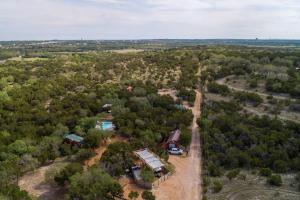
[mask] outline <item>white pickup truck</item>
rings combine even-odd
[[[169,154],[176,155],[182,155],[183,154],[183,150],[179,148],[171,148],[168,150]]]

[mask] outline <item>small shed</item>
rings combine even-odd
[[[106,113],[111,113],[111,109],[113,105],[114,104],[106,104],[102,106],[102,110],[108,112]]]
[[[165,148],[169,149],[171,148],[178,147],[180,145],[179,142],[180,137],[181,133],[180,129],[175,129],[177,130],[172,131],[168,139],[165,144]]]
[[[155,154],[151,152],[146,148],[147,149],[144,149],[138,150],[134,152],[148,167],[150,167],[151,170],[155,172],[161,172],[163,169],[164,165],[160,159]]]
[[[69,135],[65,135],[64,138],[64,142],[65,142],[72,145],[76,145],[80,146],[84,144],[83,143],[84,139],[81,137],[75,134],[67,134]]]

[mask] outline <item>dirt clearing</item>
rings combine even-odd
[[[66,158],[57,158],[52,164],[45,166],[43,166],[32,172],[29,172],[20,178],[18,185],[22,190],[26,190],[30,195],[38,199],[49,200],[59,199],[63,199],[64,194],[64,190],[60,187],[51,185],[51,184],[45,182],[45,176],[46,172],[52,168],[65,166],[68,162],[67,163]]]

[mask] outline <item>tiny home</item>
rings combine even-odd
[[[75,134],[67,134],[69,135],[65,135],[64,138],[64,142],[72,145],[82,146],[83,144],[84,139],[81,137]]]
[[[175,148],[180,146],[179,139],[180,139],[181,131],[179,129],[175,129],[177,130],[172,131],[167,141],[165,142],[164,147],[167,149]]]
[[[155,155],[155,154],[151,152],[146,148],[147,149],[144,149],[138,150],[134,152],[136,156],[140,158],[141,161],[145,164],[154,172],[159,172],[163,171],[164,164],[162,162],[159,158],[159,157]]]

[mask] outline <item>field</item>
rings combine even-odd
[[[238,200],[242,199],[247,200],[271,200],[269,199],[276,200],[296,200],[300,198],[300,194],[295,187],[296,184],[294,180],[296,174],[288,174],[283,176],[284,185],[280,188],[276,187],[270,187],[266,182],[266,178],[261,177],[256,174],[251,173],[248,171],[242,171],[241,174],[245,175],[246,179],[244,180],[240,177],[230,181],[227,177],[216,178],[224,184],[222,191],[216,194],[212,193],[207,193],[208,199],[217,200]],[[212,183],[215,179],[215,178],[211,178]]]

